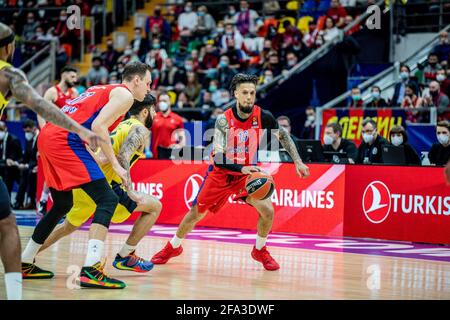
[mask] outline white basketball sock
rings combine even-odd
[[[25,263],[33,263],[36,256],[39,251],[39,250],[42,245],[37,243],[32,239],[30,239],[25,249],[22,254],[22,262]]]
[[[4,275],[5,280],[6,294],[8,300],[22,300],[22,273],[18,272],[12,272],[8,273],[5,273],[5,277]]]
[[[136,246],[131,246],[125,243],[122,248],[119,252],[118,254],[123,258],[127,256],[136,249]]]
[[[175,234],[174,236],[170,241],[171,244],[173,248],[177,248],[181,245],[183,238],[178,238]]]
[[[256,237],[256,244],[255,246],[257,250],[261,250],[265,245],[267,240],[267,237],[264,238],[259,236],[258,234]]]
[[[84,266],[92,266],[101,261],[103,257],[104,242],[100,240],[94,239],[90,239],[88,242],[88,250]]]

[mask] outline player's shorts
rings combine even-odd
[[[78,135],[64,131],[53,125],[46,124],[41,131],[38,138],[38,148],[40,157],[42,161],[42,167],[45,180],[48,186],[59,191],[68,191],[87,183],[104,178],[104,175],[96,162],[87,150],[83,142]]]
[[[192,205],[198,205],[198,211],[202,213],[208,211],[215,213],[227,202],[230,196],[234,195],[233,200],[245,200],[248,194],[245,188],[245,183],[248,176],[247,175],[235,173],[231,174],[224,170],[217,168],[212,165],[210,165],[200,188],[197,196]]]
[[[71,225],[79,227],[85,223],[92,215],[96,209],[96,204],[82,189],[78,188],[72,190],[73,196],[73,207],[67,215],[66,218]],[[131,214],[137,207],[137,203],[130,198],[125,190],[117,183],[113,181],[111,184],[113,190],[120,200],[114,212],[111,222],[117,224],[124,222],[129,218]]]
[[[0,176],[0,220],[7,218],[11,213],[10,200],[8,191],[6,186],[4,183],[2,178]]]

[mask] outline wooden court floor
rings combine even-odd
[[[184,240],[184,253],[165,265],[157,265],[147,275],[115,270],[110,263],[126,238],[125,234],[109,233],[106,246],[108,260],[106,269],[108,273],[126,282],[128,287],[123,290],[107,290],[77,289],[74,285],[75,272],[82,263],[87,249],[88,231],[78,231],[64,239],[38,257],[37,264],[57,273],[53,280],[24,280],[24,299],[187,299],[318,299],[450,299],[450,262],[378,256],[372,255],[276,247],[270,247],[270,251],[280,264],[281,270],[273,272],[264,271],[259,263],[253,261],[250,256],[251,245],[203,240]],[[168,238],[146,236],[138,248],[137,253],[144,258],[149,258],[166,244]],[[33,229],[29,227],[20,227],[22,246],[27,243]],[[0,299],[6,299],[3,284],[3,267],[0,267]]]

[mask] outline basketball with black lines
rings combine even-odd
[[[275,185],[274,182],[273,177],[262,172],[254,172],[247,177],[246,184],[245,186],[248,194],[251,197],[258,200],[263,200],[269,198],[273,193],[275,189]]]

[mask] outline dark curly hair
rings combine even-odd
[[[238,86],[239,85],[243,83],[253,83],[256,87],[258,82],[258,78],[256,75],[252,75],[248,74],[238,73],[233,78],[230,85],[230,91],[232,96]]]
[[[149,94],[147,94],[142,102],[135,100],[132,106],[129,111],[129,114],[132,115],[136,115],[140,113],[143,109],[148,108],[155,105],[156,103],[156,99],[153,95]]]

